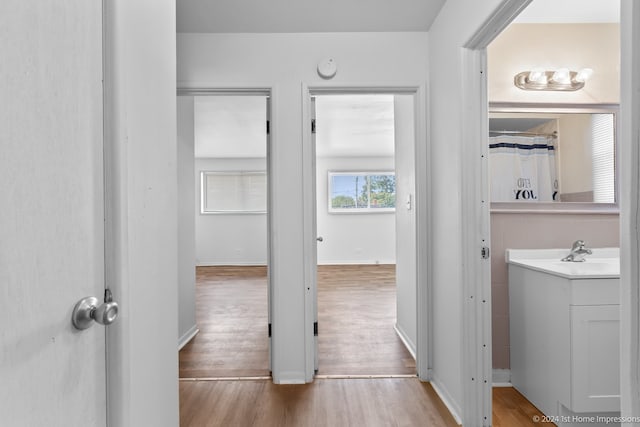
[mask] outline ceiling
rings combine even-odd
[[[428,31],[446,0],[327,0],[320,2],[309,0],[177,0],[177,31],[181,33],[267,33],[328,32],[383,32]],[[619,0],[534,0],[515,22],[523,23],[568,23],[591,22],[619,22]]]
[[[394,156],[394,95],[324,95],[316,97],[316,154],[321,157],[336,156],[341,157]]]
[[[344,157],[359,156],[394,156],[394,95],[323,95],[316,98],[316,116],[317,122],[316,145],[316,154],[321,157],[336,156]],[[266,156],[266,136],[265,131],[266,109],[266,96],[196,96],[194,100],[194,124],[195,158],[260,158]]]
[[[515,23],[608,23],[619,22],[620,16],[620,0],[533,0],[529,6],[516,18]]]
[[[527,117],[516,117],[512,118],[489,118],[489,131],[507,131],[524,132],[546,123],[553,119],[545,118],[543,119]]]
[[[177,0],[177,31],[197,33],[286,33],[309,32],[354,32],[427,31],[446,0],[325,0],[320,2],[312,0]]]
[[[194,153],[196,158],[261,158],[266,156],[266,96],[195,96],[194,101]]]

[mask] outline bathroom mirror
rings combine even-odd
[[[491,205],[492,210],[601,210],[617,210],[616,134],[618,107],[613,105],[597,106],[520,106],[491,104],[489,118],[489,170]]]

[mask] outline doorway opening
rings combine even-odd
[[[416,376],[417,308],[416,250],[415,189],[415,111],[413,94],[334,93],[314,95],[311,100],[313,161],[315,172],[316,265],[317,313],[316,325],[317,339],[316,377],[351,376]]]
[[[568,255],[574,240],[584,239],[591,248],[620,247],[620,238],[615,176],[615,154],[616,116],[620,95],[619,61],[620,55],[619,2],[593,1],[589,5],[598,12],[589,17],[587,13],[575,11],[563,17],[549,11],[550,1],[535,0],[487,46],[487,96],[489,103],[489,142],[483,153],[488,159],[488,171],[483,177],[483,186],[490,187],[491,208],[486,219],[492,255],[490,282],[492,305],[492,362],[494,389],[494,409],[509,391],[502,386],[512,386],[532,402],[520,396],[521,406],[533,404],[547,416],[573,416],[581,411],[573,406],[581,399],[579,390],[571,383],[572,403],[561,402],[547,389],[564,376],[558,375],[548,381],[530,368],[536,364],[517,337],[526,336],[520,328],[523,316],[516,295],[505,259],[505,250],[565,248]],[[527,70],[527,78],[533,77],[536,71],[543,71],[539,81],[556,79],[554,72],[569,66],[569,72],[590,74],[583,88],[575,91],[525,90],[514,86],[514,76]],[[599,387],[618,382],[618,359],[610,354],[599,358]],[[587,353],[578,349],[578,336],[566,336],[572,350],[550,352],[537,360],[540,364],[557,365],[546,357],[569,360],[570,355]],[[595,152],[607,141],[610,147],[603,168]],[[527,162],[534,158],[546,161],[547,169],[527,170]],[[585,373],[578,373],[572,355],[572,375],[593,378]],[[531,393],[532,385],[538,380],[545,383],[537,393]],[[591,411],[596,412],[598,398],[602,395],[591,399]],[[530,377],[523,381],[522,371],[526,364]],[[588,320],[602,329],[603,322],[596,318]],[[605,408],[609,412],[619,411],[619,404]],[[556,312],[545,309],[545,316],[555,316]],[[613,395],[611,386],[604,395]],[[529,325],[540,323],[528,318]],[[610,328],[615,320],[607,319]],[[523,364],[523,353],[529,361]],[[521,68],[525,62],[530,69]],[[599,43],[590,43],[591,37]]]
[[[184,220],[193,226],[180,239],[193,245],[191,260],[184,260],[184,269],[195,286],[192,304],[180,307],[180,321],[197,325],[198,333],[182,347],[179,354],[179,378],[218,378],[241,377],[270,378],[269,297],[270,293],[269,268],[269,93],[192,92],[184,91],[178,95],[178,112],[179,146],[191,147],[191,155],[178,170],[186,169],[191,180],[179,190],[191,194],[191,203]]]

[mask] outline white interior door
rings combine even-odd
[[[72,326],[71,317],[74,304],[86,295],[101,298],[104,292],[103,120],[102,69],[102,0],[70,0],[65,2],[4,0],[0,4],[0,42],[2,46],[2,65],[0,69],[0,201],[0,355],[0,412],[3,426],[102,426],[106,425],[105,328],[98,324],[80,332]]]
[[[312,229],[316,235],[316,244],[311,245],[312,253],[311,252],[312,261],[311,265],[310,284],[313,303],[313,327],[314,335],[313,337],[314,351],[313,355],[314,359],[314,371],[317,372],[319,368],[318,353],[318,336],[319,332],[318,317],[318,301],[317,278],[317,243],[322,242],[324,237],[318,235],[317,222],[317,202],[316,191],[317,187],[316,180],[316,98],[312,96],[310,108],[312,121],[311,126],[311,151],[312,165],[311,170],[312,200],[311,206],[312,218]]]
[[[272,186],[271,161],[271,97],[269,93],[265,100],[266,104],[266,158],[267,180],[267,268],[267,305],[268,327],[268,355],[269,359],[268,363],[270,372],[273,372],[272,335],[271,327],[272,323],[272,282],[271,278],[272,258],[272,252],[271,207]]]

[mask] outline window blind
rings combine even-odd
[[[610,114],[593,114],[591,120],[593,171],[594,203],[615,203],[615,160],[614,137],[614,115]]]
[[[265,213],[267,206],[267,181],[265,172],[202,172],[202,184],[201,213]]]

